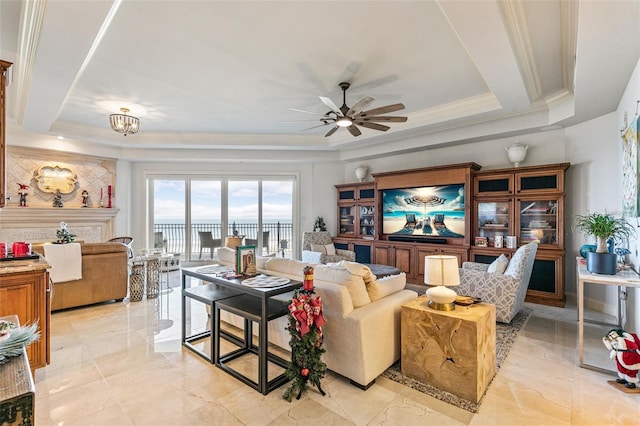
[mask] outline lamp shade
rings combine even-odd
[[[456,256],[444,255],[425,256],[424,279],[424,283],[433,286],[456,286],[460,284],[458,265],[458,259]]]

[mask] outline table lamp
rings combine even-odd
[[[425,284],[433,286],[425,292],[429,300],[428,306],[433,309],[445,311],[450,311],[455,309],[454,301],[457,295],[456,292],[448,287],[460,285],[458,265],[458,258],[455,256],[439,255],[425,256],[424,279]]]

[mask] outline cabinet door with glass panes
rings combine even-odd
[[[338,219],[338,235],[343,236],[349,236],[354,237],[356,230],[356,222],[357,206],[354,204],[339,204],[338,208],[339,212]]]
[[[516,234],[518,237],[518,244],[521,245],[532,242],[540,243],[540,247],[559,248],[563,248],[563,197],[523,197],[516,199],[516,209],[518,210],[516,228]]]
[[[503,236],[503,239],[512,234],[513,222],[512,200],[508,199],[490,200],[475,201],[476,207],[475,211],[477,215],[475,237],[479,237],[474,240],[475,246],[493,246],[496,235]]]
[[[358,231],[358,236],[363,238],[372,237],[375,235],[375,209],[373,204],[367,205],[359,204],[358,209],[358,222],[359,226]]]

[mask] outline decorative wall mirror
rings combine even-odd
[[[54,193],[58,190],[63,194],[68,194],[74,191],[77,181],[77,175],[72,169],[64,167],[47,165],[39,168],[36,173],[35,179],[36,179],[38,188],[42,191],[48,193]]]

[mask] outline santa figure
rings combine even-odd
[[[640,368],[640,340],[636,333],[629,333],[621,329],[613,329],[602,339],[604,344],[610,351],[610,358],[616,361],[619,379],[615,382],[623,384],[630,389],[634,389],[639,380],[638,375],[638,371]]]
[[[19,196],[19,206],[22,207],[26,207],[26,198],[28,194],[28,190],[30,186],[26,184],[18,183],[19,188],[18,192]]]

